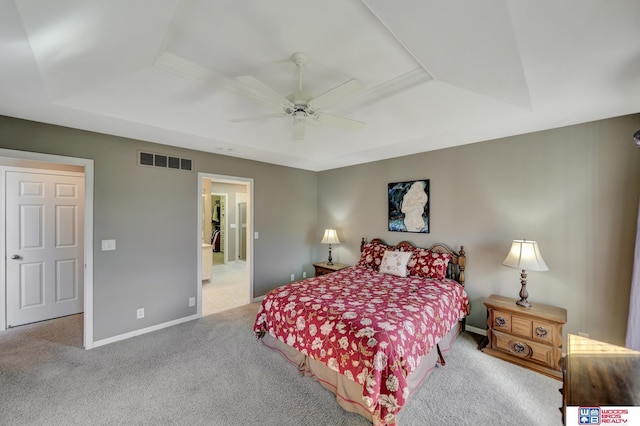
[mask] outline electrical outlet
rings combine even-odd
[[[137,319],[141,319],[144,318],[145,314],[145,312],[144,308],[138,308],[136,312],[137,318]]]
[[[295,277],[295,274],[291,274],[291,281],[294,281]]]
[[[307,274],[306,275],[306,271],[303,271],[302,276],[302,278],[306,278]]]
[[[190,307],[194,307],[195,305],[195,297],[189,297],[188,302],[188,306]]]

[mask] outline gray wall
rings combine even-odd
[[[254,224],[261,237],[254,243],[254,296],[259,296],[289,280],[290,273],[300,274],[303,267],[311,262],[314,242],[308,237],[317,230],[317,173],[194,151],[0,116],[0,147],[4,148],[93,159],[95,176],[94,195],[94,337],[96,341],[196,314],[196,308],[188,308],[188,298],[197,295],[197,252],[200,248],[200,233],[197,226],[198,172],[254,178]],[[137,166],[137,150],[144,150],[194,159],[194,173]],[[100,251],[102,239],[117,239],[117,251]],[[145,319],[137,320],[134,311],[141,307],[145,307]]]
[[[197,256],[199,233],[197,226],[197,172],[254,178],[254,223],[261,239],[254,241],[254,296],[259,296],[289,280],[289,274],[312,270],[310,263],[327,258],[326,246],[319,244],[324,227],[336,227],[342,243],[333,250],[334,262],[355,263],[358,259],[360,237],[381,237],[391,244],[408,239],[421,246],[440,241],[456,246],[464,245],[468,253],[467,288],[472,301],[471,325],[485,329],[483,299],[493,293],[516,297],[520,287],[518,271],[501,265],[513,238],[537,239],[550,271],[529,273],[530,301],[566,307],[569,315],[565,333],[585,331],[595,338],[622,345],[624,340],[640,185],[640,151],[633,144],[631,135],[640,127],[640,114],[317,173],[15,119],[0,116],[0,147],[93,159],[95,163],[94,212],[94,246],[95,340],[102,339],[195,314],[195,308],[187,308],[187,298],[196,294]],[[431,179],[431,234],[390,233],[386,231],[386,183],[421,178]],[[195,173],[170,171],[136,166],[138,149],[194,158]],[[100,240],[116,238],[118,251],[100,252]],[[146,318],[135,320],[135,308],[146,307]]]
[[[468,254],[467,271],[467,290],[473,304],[469,324],[481,328],[486,328],[483,300],[492,293],[517,297],[520,288],[519,271],[501,265],[513,239],[536,239],[550,271],[528,273],[528,287],[531,302],[560,306],[568,309],[568,321],[563,333],[584,331],[594,338],[624,345],[640,186],[640,148],[635,147],[632,136],[640,127],[640,114],[585,124],[327,171],[319,173],[319,230],[329,226],[337,228],[343,243],[334,250],[334,258],[343,263],[355,263],[358,259],[360,237],[380,237],[391,244],[407,239],[422,247],[440,241],[458,247],[463,244]],[[431,233],[426,234],[387,232],[387,183],[425,178],[430,180]]]

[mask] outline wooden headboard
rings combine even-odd
[[[453,250],[443,243],[437,243],[425,249],[439,253],[447,253],[452,255],[451,259],[449,263],[446,276],[451,279],[455,280],[464,286],[465,284],[465,277],[466,255],[464,250],[464,246],[461,246],[459,252]],[[413,247],[417,247],[408,241],[402,241],[395,246],[389,246],[390,248]],[[369,242],[387,245],[382,239],[374,238]],[[362,251],[367,242],[363,236],[361,243],[360,249]]]

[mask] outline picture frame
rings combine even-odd
[[[429,214],[430,208],[430,183],[429,179],[423,179],[409,181],[388,183],[388,230],[396,232],[430,233],[430,218]]]

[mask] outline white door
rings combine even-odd
[[[83,267],[84,177],[80,175],[67,175],[54,172],[48,173],[6,171],[6,218],[7,324],[10,327],[83,312]]]

